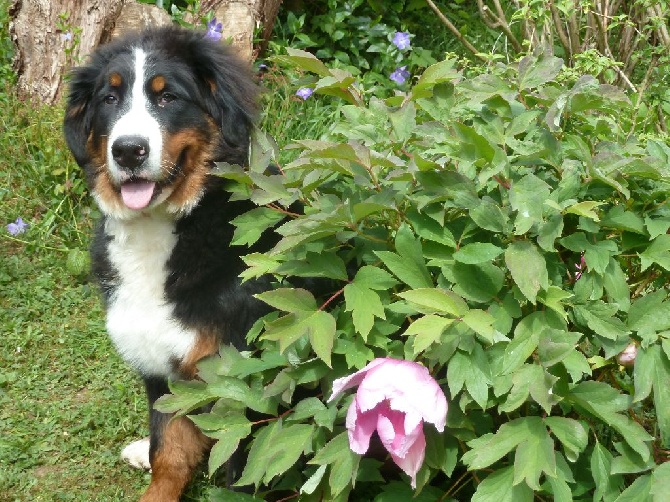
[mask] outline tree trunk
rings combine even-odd
[[[30,97],[46,104],[52,104],[58,101],[63,91],[63,76],[70,67],[79,63],[100,44],[128,30],[170,23],[170,15],[154,5],[140,4],[133,0],[13,0],[10,10],[10,32],[16,49],[14,68],[18,75],[17,94],[23,99]],[[282,0],[203,0],[198,14],[203,15],[212,10],[224,27],[223,33],[225,38],[231,38],[234,46],[245,60],[251,61],[265,48]],[[263,41],[257,48],[253,47],[254,31],[262,26]]]
[[[72,65],[80,61],[101,43],[108,40],[115,21],[125,0],[14,0],[10,8],[10,32],[16,48],[14,67],[18,74],[17,92],[21,98],[30,97],[51,105],[58,100],[62,92],[63,73]]]
[[[251,61],[263,51],[270,37],[275,20],[282,0],[204,0],[201,5],[200,13],[205,14],[211,10],[223,25],[223,36],[232,39],[233,45],[244,59]],[[257,48],[253,45],[254,32],[257,27],[262,27],[262,42]]]

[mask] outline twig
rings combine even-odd
[[[494,0],[494,2],[498,15],[493,14],[486,4],[484,4],[483,0],[477,0],[477,3],[481,18],[488,27],[492,29],[501,29],[508,40],[514,47],[515,51],[520,52],[523,50],[522,45],[511,31],[504,14],[504,12],[498,0]]]
[[[440,20],[469,51],[476,57],[484,62],[488,62],[486,58],[480,54],[480,51],[470,43],[439,9],[432,0],[426,0],[427,3],[432,10],[433,10]]]

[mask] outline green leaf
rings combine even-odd
[[[520,368],[523,364],[537,348],[541,334],[546,328],[546,316],[540,312],[534,312],[520,321],[514,332],[514,338],[508,345],[503,356],[502,369],[502,374],[509,374]]]
[[[505,251],[504,250],[490,243],[473,243],[464,246],[454,253],[453,258],[457,261],[468,264],[477,264],[492,261]]]
[[[591,201],[582,201],[577,203],[573,204],[565,209],[565,213],[574,214],[585,217],[597,222],[599,221],[599,216],[594,210],[603,204],[603,202]]]
[[[520,443],[516,450],[514,464],[514,482],[515,486],[523,481],[531,488],[535,490],[540,490],[540,485],[539,480],[541,475],[545,474],[549,477],[556,478],[556,463],[552,440],[547,431],[545,426],[541,424],[531,426],[526,440]]]
[[[566,399],[602,421],[617,431],[634,451],[645,461],[649,459],[650,453],[647,443],[653,439],[639,424],[628,417],[617,412],[627,410],[630,405],[630,398],[620,394],[606,383],[594,381],[585,381],[577,384],[566,397]]]
[[[413,261],[409,261],[398,254],[388,251],[375,251],[375,253],[382,261],[387,268],[399,279],[406,284],[413,288],[432,287],[433,284],[425,264],[421,265]]]
[[[475,344],[472,353],[468,355],[460,351],[456,351],[450,360],[447,370],[447,378],[451,392],[455,394],[465,387],[470,395],[482,409],[486,409],[489,386],[492,382],[490,365],[483,350],[479,344]]]
[[[496,471],[486,477],[477,487],[477,489],[470,502],[533,502],[533,492],[525,483],[514,485],[514,469],[510,466]]]
[[[537,294],[540,290],[548,288],[548,274],[545,260],[543,256],[531,242],[527,241],[515,241],[509,246],[505,252],[505,260],[514,281],[526,298],[533,303],[536,303]]]
[[[640,347],[635,361],[634,379],[635,383],[635,401],[640,401],[646,398],[653,387],[656,416],[661,438],[661,442],[664,447],[670,446],[670,362],[659,344],[654,344],[647,348]]]
[[[351,451],[349,444],[348,433],[345,431],[334,438],[318,451],[314,457],[309,462],[310,464],[325,465],[331,465],[331,472],[329,478],[329,483],[331,490],[334,495],[342,492],[355,478],[358,464],[360,457]]]
[[[641,262],[641,271],[647,270],[654,262],[666,270],[670,272],[670,234],[663,234],[656,237],[643,253],[639,254]]]
[[[408,301],[421,312],[426,314],[435,313],[457,317],[461,317],[469,310],[467,305],[463,299],[451,291],[434,288],[420,288],[398,293],[398,296]]]
[[[407,329],[403,334],[405,336],[415,336],[412,347],[415,355],[430,347],[434,343],[439,341],[442,334],[446,328],[454,322],[454,319],[449,319],[435,315],[429,314],[417,319],[409,325]]]
[[[502,269],[491,263],[482,263],[475,265],[471,265],[455,262],[453,266],[453,278],[455,282],[453,289],[456,294],[460,295],[469,300],[479,303],[488,303],[499,293],[504,284],[505,278],[505,274]]]
[[[355,279],[352,283],[348,284],[344,287],[344,294],[346,305],[346,311],[351,311],[353,322],[357,332],[366,340],[374,324],[374,318],[386,319],[384,308],[378,294],[373,290],[358,284]]]
[[[663,502],[667,497],[670,492],[670,463],[665,462],[654,469],[651,476],[652,485],[651,486],[650,492],[653,502]]]
[[[273,57],[272,59],[279,62],[296,66],[307,71],[315,73],[321,76],[330,76],[330,70],[317,58],[311,53],[297,49],[286,47],[288,55],[286,56],[282,55]]]
[[[327,469],[327,465],[323,465],[318,468],[302,486],[300,489],[300,493],[312,494],[316,489],[320,483]]]
[[[266,324],[266,330],[261,339],[278,341],[281,354],[294,342],[307,335],[317,356],[330,366],[330,356],[336,331],[336,321],[330,313],[323,311],[318,310],[310,312],[304,311],[289,314]]]
[[[558,74],[563,66],[563,60],[557,57],[548,55],[543,55],[539,58],[533,55],[525,56],[519,63],[518,73],[518,85],[520,90],[528,89],[540,86],[554,79]]]
[[[391,289],[397,285],[398,283],[389,273],[382,269],[376,267],[365,265],[358,270],[354,278],[353,282],[361,286],[374,290],[380,290],[385,291]]]
[[[208,460],[208,472],[210,477],[213,476],[217,469],[223,465],[233,454],[239,445],[240,441],[251,433],[251,423],[245,417],[241,417],[246,423],[240,419],[236,424],[229,421],[213,433],[208,435],[217,440],[210,452]],[[195,424],[202,428],[197,422]],[[194,416],[190,419],[194,419],[197,416]]]
[[[588,432],[583,424],[571,418],[561,417],[548,417],[544,419],[545,423],[549,428],[551,433],[562,443],[566,453],[567,458],[572,462],[577,461],[579,454],[585,450],[588,444]]]
[[[621,475],[613,475],[611,472],[612,456],[610,452],[597,441],[590,460],[591,472],[596,485],[596,489],[593,498],[594,501],[605,500],[612,500],[620,494],[620,489],[623,484],[623,479]]]
[[[636,331],[661,331],[670,329],[670,302],[666,300],[667,294],[663,289],[640,296],[632,305],[628,313],[627,325],[630,329]]]
[[[508,227],[508,217],[496,203],[490,199],[484,198],[480,203],[469,210],[470,217],[482,229],[498,233],[507,233]]]
[[[502,425],[495,434],[485,434],[466,443],[471,449],[463,455],[462,460],[471,470],[484,468],[488,467],[509,453],[522,443],[532,436],[540,437],[547,432],[541,418],[532,416],[514,419]]]
[[[616,340],[626,338],[630,332],[621,320],[611,315],[613,309],[602,302],[591,302],[588,307],[582,306],[574,306],[575,313],[581,316],[586,322],[589,328],[599,335],[605,338],[616,341]]]
[[[263,232],[269,228],[277,224],[284,219],[285,215],[278,211],[265,207],[257,207],[231,220],[231,223],[236,227],[231,244],[236,245],[245,245],[250,246],[258,241]]]
[[[494,342],[494,336],[496,332],[493,326],[495,319],[492,315],[485,311],[477,309],[471,309],[463,315],[461,319],[463,323],[491,344]]]
[[[312,425],[299,424],[287,426],[280,421],[276,421],[263,427],[251,445],[247,462],[240,478],[234,485],[243,486],[253,484],[258,487],[261,482],[268,483],[275,477],[283,473],[295,464],[311,440],[314,429]]]
[[[534,224],[542,222],[542,214],[545,201],[549,198],[550,192],[549,185],[533,174],[528,174],[513,184],[509,192],[510,205],[517,213],[515,224],[515,234],[520,235],[526,233],[531,227]]]
[[[317,309],[317,303],[312,293],[304,289],[294,288],[281,288],[270,290],[256,295],[257,298],[274,308],[284,311],[294,313],[302,311],[309,311]]]
[[[652,481],[650,475],[646,475],[637,478],[620,496],[615,499],[615,502],[638,502],[650,500]]]
[[[170,383],[170,388],[171,394],[165,395],[159,398],[154,404],[155,409],[164,413],[177,413],[177,415],[183,415],[216,399],[216,395],[208,385],[203,382],[197,381],[176,381]]]

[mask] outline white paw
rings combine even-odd
[[[124,447],[121,453],[121,459],[131,465],[132,467],[145,470],[150,470],[149,454],[150,444],[148,437],[133,442]]]

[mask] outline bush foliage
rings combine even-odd
[[[365,102],[354,78],[342,70],[331,70],[310,54],[293,49],[278,59],[318,75],[315,93],[339,96],[346,102],[328,140],[302,140],[293,145],[300,153],[278,176],[263,173],[274,148],[260,135],[252,152],[250,169],[221,165],[221,173],[240,197],[249,197],[259,206],[236,221],[236,245],[251,245],[263,231],[276,231],[281,239],[269,254],[247,254],[245,279],[272,273],[279,287],[258,297],[276,309],[249,332],[250,352],[223,347],[220,356],[200,363],[201,382],[173,382],[172,393],[159,401],[160,409],[184,414],[213,401],[211,413],[191,416],[199,427],[217,441],[208,464],[211,474],[227,460],[242,438],[250,437],[248,460],[238,485],[253,485],[264,501],[298,493],[300,500],[408,500],[412,493],[406,479],[383,457],[360,457],[349,450],[343,419],[352,393],[325,405],[333,380],[361,368],[376,356],[414,360],[427,366],[446,392],[450,405],[444,435],[427,426],[428,450],[417,483],[418,500],[531,501],[535,498],[561,500],[660,500],[670,480],[666,449],[670,442],[670,306],[665,285],[670,267],[669,146],[659,141],[635,138],[636,111],[622,91],[587,76],[562,84],[560,58],[529,55],[517,63],[468,78],[449,59],[429,67],[407,94]],[[332,279],[333,291],[321,299],[290,283],[305,276]],[[616,358],[626,347],[638,349],[633,369],[621,367]],[[288,210],[296,200],[304,204],[304,215]]]

